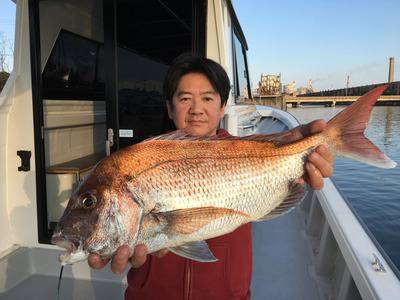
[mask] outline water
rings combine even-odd
[[[395,169],[380,169],[344,158],[336,158],[333,179],[345,197],[350,203],[396,266],[400,271],[400,147],[400,107],[374,107],[370,122],[366,131],[366,136],[392,159],[399,164]],[[299,108],[288,108],[289,112],[295,116],[302,124],[319,118],[328,120],[345,107],[328,108],[322,107],[301,107]]]

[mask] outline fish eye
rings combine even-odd
[[[97,199],[92,195],[85,195],[82,199],[82,204],[83,208],[90,208],[94,207],[97,201]]]

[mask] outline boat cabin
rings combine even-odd
[[[24,38],[29,42],[29,48],[17,49],[30,57],[31,89],[32,93],[31,136],[36,151],[32,151],[31,164],[35,169],[36,181],[33,188],[36,192],[38,243],[48,243],[53,230],[64,209],[75,186],[100,159],[116,150],[173,129],[173,125],[166,112],[166,105],[162,95],[163,80],[169,65],[174,58],[183,53],[192,52],[209,57],[223,64],[228,70],[233,86],[230,103],[243,96],[243,92],[250,91],[246,56],[247,44],[230,1],[215,1],[195,0],[191,1],[159,0],[134,1],[120,0],[96,1],[92,0],[66,1],[31,1],[18,3],[29,22]]]

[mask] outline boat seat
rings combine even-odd
[[[46,168],[46,182],[47,204],[49,228],[53,229],[62,215],[65,208],[71,195],[77,186],[97,163],[105,156],[105,153],[94,153],[89,155],[54,165]]]
[[[87,156],[76,159],[51,166],[45,169],[47,174],[75,174],[77,181],[82,181],[82,174],[87,172],[93,167],[105,156],[104,153],[94,153]]]

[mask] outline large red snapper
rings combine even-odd
[[[271,135],[255,135],[243,138],[233,137],[209,137],[200,138],[190,137],[179,131],[160,136],[123,149],[100,161],[90,174],[73,194],[52,238],[52,242],[68,250],[59,258],[63,264],[69,264],[87,258],[89,253],[96,253],[104,257],[111,257],[119,246],[127,244],[133,247],[138,244],[146,244],[149,254],[165,247],[178,255],[199,261],[214,261],[215,259],[204,240],[229,233],[241,225],[253,221],[270,219],[287,211],[303,199],[304,189],[297,181],[304,173],[305,158],[319,145],[326,144],[333,153],[349,157],[381,168],[393,168],[397,164],[386,156],[363,135],[373,106],[387,86],[383,86],[370,91],[329,121],[325,131],[288,144],[282,143],[291,132]]]

